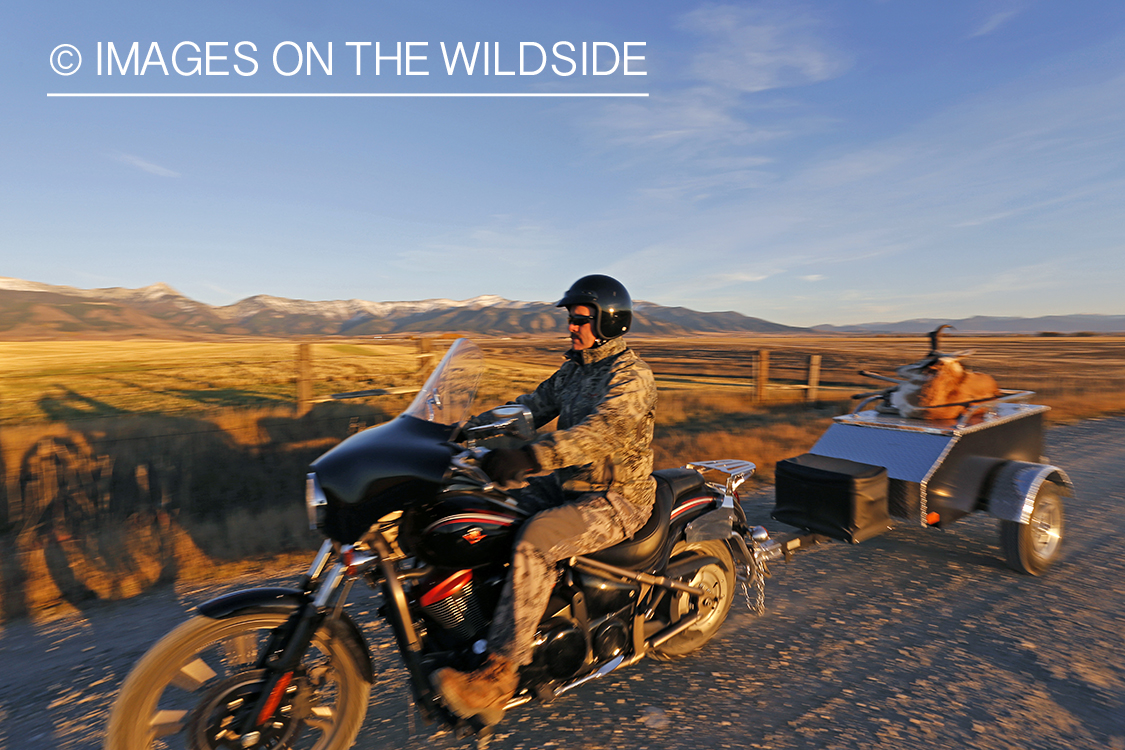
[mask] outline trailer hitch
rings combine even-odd
[[[765,579],[771,576],[768,563],[780,560],[788,563],[798,549],[811,547],[830,540],[826,535],[808,533],[782,541],[772,539],[765,527],[758,525],[750,530],[749,545],[745,538],[737,534],[731,534],[739,550],[742,561],[737,572],[737,579],[742,587],[748,609],[756,615],[764,614]]]

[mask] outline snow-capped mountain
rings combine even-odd
[[[483,295],[464,300],[377,301],[353,300],[312,301],[257,295],[226,306],[212,306],[188,298],[167,284],[159,283],[136,289],[82,289],[0,277],[0,338],[49,338],[64,335],[114,337],[142,336],[198,338],[217,335],[340,335],[355,336],[449,331],[500,335],[565,333],[565,319],[550,302],[513,301],[494,295]],[[798,332],[803,330],[731,312],[707,313],[638,302],[633,331],[642,334],[678,335],[701,331],[748,332]]]

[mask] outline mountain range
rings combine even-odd
[[[566,333],[565,317],[552,303],[511,301],[491,294],[465,300],[433,299],[419,301],[377,302],[361,300],[312,301],[257,295],[226,306],[213,306],[188,298],[162,282],[138,289],[82,289],[0,277],[0,338],[11,340],[65,337],[110,338],[145,336],[160,338],[202,338],[218,336],[269,336],[320,335],[363,336],[432,332],[455,332],[502,335]],[[733,312],[702,313],[684,308],[636,302],[633,332],[644,335],[676,336],[694,333],[803,333],[806,329],[778,324]]]
[[[552,303],[511,301],[491,294],[464,300],[439,299],[387,302],[356,300],[313,301],[256,295],[226,306],[214,306],[188,298],[166,284],[158,283],[138,289],[113,288],[85,289],[0,277],[0,339],[21,340],[69,337],[92,338],[126,338],[142,336],[155,338],[194,339],[221,336],[271,336],[318,335],[363,336],[442,332],[501,335],[565,334],[565,319]],[[1027,318],[977,316],[958,320],[926,319],[844,326],[824,325],[808,328],[788,326],[734,312],[704,312],[637,301],[632,332],[643,335],[678,336],[696,333],[855,334],[914,334],[927,332],[946,322],[960,333],[1125,332],[1125,315],[1080,315]]]
[[[1074,314],[1042,316],[1033,318],[986,316],[976,316],[953,320],[947,319],[921,318],[895,322],[878,322],[845,326],[819,325],[812,327],[813,331],[825,333],[864,334],[913,334],[931,331],[943,324],[951,325],[958,333],[973,334],[1104,333],[1125,332],[1125,315]]]

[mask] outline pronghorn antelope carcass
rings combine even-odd
[[[922,360],[895,369],[900,379],[877,377],[896,383],[895,387],[885,390],[883,403],[878,407],[881,412],[898,414],[904,417],[938,420],[955,419],[975,403],[986,401],[1001,395],[993,376],[971,370],[961,365],[961,359],[973,352],[969,349],[945,355],[939,351],[940,332],[949,325],[942,325],[930,333],[931,350]]]

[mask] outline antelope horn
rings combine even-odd
[[[953,329],[954,327],[948,324],[943,324],[933,331],[929,333],[931,344],[931,355],[937,355],[939,352],[939,340],[942,329],[948,328]]]
[[[878,374],[873,372],[864,370],[859,372],[859,374],[879,380],[900,385],[908,381],[896,379]]]
[[[885,398],[894,390],[892,389],[887,389],[883,390],[873,391],[851,395],[851,399],[856,400],[881,396]]]

